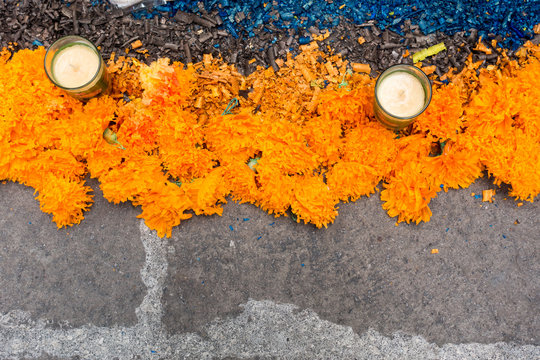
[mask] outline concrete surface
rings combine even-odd
[[[513,200],[504,200],[505,190],[498,191],[493,205],[469,195],[494,186],[483,178],[468,189],[443,193],[432,202],[433,221],[422,225],[398,225],[384,213],[377,195],[340,206],[340,215],[328,229],[319,230],[310,226],[293,223],[289,218],[274,218],[250,205],[227,204],[223,217],[195,217],[174,230],[172,239],[160,239],[135,217],[140,211],[129,205],[111,205],[102,199],[96,182],[89,183],[96,189],[95,204],[80,225],[58,231],[48,215],[41,213],[31,189],[14,183],[0,184],[0,359],[282,359],[540,359],[539,283],[540,268],[538,258],[540,226],[538,202],[517,207]]]

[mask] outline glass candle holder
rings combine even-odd
[[[379,77],[375,85],[374,110],[376,119],[385,127],[394,131],[398,131],[406,127],[414,121],[428,106],[431,100],[432,90],[430,81],[424,72],[418,68],[413,66],[400,64],[392,66],[385,70]]]
[[[45,71],[49,79],[58,87],[64,90],[71,96],[82,101],[86,101],[93,97],[108,93],[110,86],[110,81],[106,66],[98,50],[94,44],[88,40],[79,36],[72,35],[60,38],[51,45],[46,53],[44,63]]]

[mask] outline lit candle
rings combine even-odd
[[[103,94],[108,91],[110,83],[104,62],[96,47],[89,41],[81,37],[75,36],[68,36],[55,41],[48,50],[45,57],[45,70],[50,80],[57,86],[63,89],[70,95],[80,100],[88,100],[89,98]]]
[[[375,101],[374,108],[376,117],[379,122],[388,128],[394,130],[400,130],[404,128],[414,121],[414,119],[426,109],[431,99],[431,85],[426,75],[419,69],[415,67],[407,65],[396,65],[389,68],[380,75],[375,86]]]

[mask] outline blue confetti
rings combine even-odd
[[[155,350],[151,350],[151,353],[156,353],[156,351]]]
[[[482,197],[482,195],[481,194],[477,194],[473,196],[476,198],[474,199],[481,199]]]
[[[506,235],[503,234],[502,236],[505,240],[507,238]]]
[[[44,46],[42,42],[38,40],[34,40],[32,44],[32,45],[39,46]]]
[[[200,257],[197,257],[196,260],[199,261],[200,261]]]
[[[232,225],[229,225],[230,230],[233,231],[234,231],[234,229]]]
[[[204,285],[206,283],[203,281],[200,283]]]
[[[449,228],[446,228],[446,232],[450,231],[449,230]]]
[[[268,225],[272,226],[275,225],[275,222],[273,222]]]
[[[33,222],[28,222],[29,225],[33,224],[31,223]]]
[[[309,37],[303,37],[299,38],[299,41],[298,41],[300,45],[303,45],[308,44],[311,40],[311,38]]]
[[[440,187],[442,189],[444,189],[444,184],[441,184]]]
[[[244,223],[245,221],[249,221],[251,219],[249,218],[243,218]]]
[[[452,35],[456,32],[476,28],[484,38],[490,33],[501,35],[504,39],[501,45],[515,49],[534,36],[532,29],[538,22],[538,15],[540,8],[537,1],[502,1],[496,0],[477,2],[472,6],[465,0],[427,2],[423,1],[405,2],[398,2],[394,0],[365,0],[361,2],[350,0],[327,2],[311,0],[281,0],[277,3],[266,0],[254,0],[247,2],[224,0],[205,0],[197,1],[176,0],[167,2],[159,1],[154,8],[137,8],[132,13],[137,19],[170,16],[174,16],[178,10],[201,14],[203,8],[208,12],[216,11],[224,22],[220,27],[229,31],[234,38],[239,38],[239,31],[244,29],[251,36],[255,36],[254,29],[263,26],[262,31],[272,31],[263,27],[268,23],[278,28],[298,30],[300,36],[311,26],[323,30],[339,25],[341,16],[359,25],[371,19],[376,20],[377,26],[381,29],[387,28],[400,33],[400,27],[404,20],[409,20],[427,34],[439,31]],[[245,16],[237,23],[234,16],[241,11]],[[299,43],[312,41],[307,35],[299,38]],[[92,0],[93,5],[102,0]]]
[[[261,236],[260,236],[256,239],[259,240],[263,237]]]
[[[301,267],[304,267],[306,265],[303,263],[302,262]]]

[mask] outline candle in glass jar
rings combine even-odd
[[[53,83],[64,90],[73,97],[83,101],[89,100],[90,98],[108,93],[110,89],[110,82],[107,70],[104,62],[98,50],[93,43],[88,40],[78,36],[67,36],[58,40],[51,45],[46,54],[44,64],[46,74]]]
[[[377,96],[381,106],[384,109],[390,114],[401,117],[408,117],[418,114],[424,106],[425,102],[425,92],[423,87],[418,78],[406,72],[395,72],[382,80],[377,90]]]
[[[77,88],[88,84],[98,72],[100,64],[100,57],[89,46],[76,44],[65,48],[57,53],[53,61],[53,76],[58,84],[65,88]]]
[[[413,66],[400,64],[391,67],[384,71],[379,77],[375,86],[375,93],[374,110],[376,118],[381,124],[390,129],[395,130],[400,130],[404,128],[414,121],[427,107],[431,99],[431,85],[429,80],[425,74],[419,69]]]

